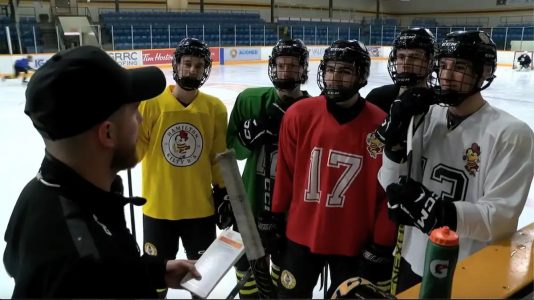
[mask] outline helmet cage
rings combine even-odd
[[[277,90],[294,90],[298,85],[303,84],[308,80],[308,67],[309,53],[307,48],[300,39],[290,39],[288,40],[280,40],[273,48],[272,53],[269,57],[268,66],[268,74],[269,78]],[[276,59],[281,56],[296,57],[299,61],[299,66],[304,69],[300,75],[300,67],[297,74],[284,74],[289,76],[282,76],[286,78],[279,78],[282,71],[278,71]],[[289,73],[291,71],[284,71]]]
[[[434,69],[435,39],[432,33],[427,28],[415,28],[402,31],[395,39],[393,43],[393,47],[388,59],[388,71],[394,83],[401,86],[415,86],[425,80],[430,80],[429,76]],[[397,70],[398,50],[401,49],[420,49],[424,50],[426,56],[425,59],[419,59],[420,63],[418,64],[404,64],[405,67],[410,70],[419,70],[422,72],[411,71],[413,72],[400,72]],[[424,67],[424,71],[420,69]]]
[[[364,44],[356,40],[342,41],[344,40],[337,40],[330,47],[326,49],[322,60],[319,65],[317,77],[317,82],[323,94],[326,96],[327,100],[335,102],[342,102],[348,100],[358,93],[360,89],[366,85],[370,67],[370,56]],[[326,83],[325,76],[327,65],[330,61],[339,62],[344,62],[350,64],[355,72],[357,78],[350,87],[346,87],[341,84],[337,84],[333,87],[328,87]]]
[[[450,106],[457,106],[470,96],[479,92],[489,87],[496,76],[494,74],[496,69],[497,59],[496,45],[486,33],[482,31],[457,31],[447,35],[444,41],[440,44],[438,53],[436,57],[437,66],[442,58],[463,59],[472,63],[471,67],[473,76],[464,72],[461,80],[453,80],[449,78],[447,81],[451,88],[443,89],[445,85],[441,83],[439,79],[444,71],[451,71],[440,66],[437,80],[433,81],[432,85],[436,91],[439,103]],[[490,72],[484,80],[482,87],[478,85],[488,66],[490,68]],[[471,88],[467,91],[463,88],[467,84],[471,84]],[[474,81],[468,78],[474,76]]]
[[[173,72],[173,78],[179,86],[185,90],[194,90],[200,88],[206,81],[209,77],[212,65],[211,53],[207,45],[199,40],[194,38],[185,38],[180,42],[175,51],[172,62]],[[181,61],[182,57],[186,56],[189,55],[201,58],[204,62],[204,69],[200,78],[189,76],[181,76],[178,68],[181,67]]]

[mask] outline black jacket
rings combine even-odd
[[[13,211],[5,234],[6,248],[4,255],[4,264],[8,273],[15,279],[15,288],[12,297],[23,298],[44,297],[123,298],[157,298],[156,288],[164,288],[165,262],[153,257],[140,257],[140,251],[133,237],[126,226],[124,214],[124,206],[129,200],[117,194],[101,190],[81,177],[70,168],[46,153],[39,174],[26,185],[19,197]]]

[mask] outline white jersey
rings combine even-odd
[[[413,167],[420,160],[422,168],[422,175],[411,177],[418,181],[422,181],[423,185],[443,199],[454,200],[457,213],[457,232],[460,238],[459,260],[465,258],[493,241],[506,237],[517,230],[518,219],[524,206],[533,179],[534,167],[534,135],[529,126],[509,114],[486,103],[483,107],[462,122],[452,130],[448,130],[446,114],[448,108],[435,105],[431,107],[423,123],[415,132],[412,145],[414,153],[421,153],[421,158],[413,161]],[[411,265],[413,272],[421,276],[423,272],[425,252],[428,236],[415,227],[406,225],[402,255]],[[384,161],[378,178],[385,189],[390,183],[397,182],[402,169],[407,167],[392,162],[384,156]]]

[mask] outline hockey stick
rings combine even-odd
[[[422,175],[419,171],[421,167],[421,154],[423,151],[423,141],[424,127],[420,131],[420,135],[419,155],[415,158],[416,164],[415,175],[412,164],[414,160],[413,141],[413,137],[418,128],[423,126],[425,119],[426,113],[423,114],[412,116],[407,131],[407,172],[406,177],[409,178],[416,177],[415,180],[420,180]],[[390,293],[391,295],[395,295],[397,291],[398,278],[401,259],[404,236],[404,225],[400,224],[398,230],[394,254],[394,263],[392,273]]]
[[[136,234],[135,221],[134,206],[132,202],[130,202],[130,218],[131,222],[132,234],[134,238],[135,241],[136,239]],[[133,197],[132,183],[131,170],[132,169],[127,169],[128,189],[128,194],[129,198]]]
[[[323,289],[324,287],[323,293],[324,299],[327,299],[328,287],[328,264],[325,264],[324,268],[323,269],[324,274],[323,281]]]
[[[260,298],[272,298],[276,297],[274,287],[270,278],[269,264],[258,232],[252,211],[247,200],[247,195],[241,177],[237,163],[234,150],[226,150],[225,152],[217,154],[215,159],[219,164],[220,168],[230,200],[238,228],[243,240],[245,247],[245,252],[250,264],[251,269],[256,281]]]
[[[231,291],[227,297],[226,299],[234,299],[237,294],[238,294],[240,290],[250,278],[252,275],[252,270],[250,267],[247,271],[236,285]]]
[[[405,225],[401,224],[398,226],[397,239],[394,252],[394,258],[392,274],[391,281],[390,294],[395,296],[397,289],[399,270],[400,266],[404,235],[404,226]],[[413,125],[415,116],[412,116],[408,127],[407,136],[407,178],[410,178],[411,174],[412,154],[412,149]]]

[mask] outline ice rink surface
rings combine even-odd
[[[3,235],[16,200],[23,187],[37,173],[44,154],[44,144],[28,117],[23,113],[25,100],[25,87],[19,79],[0,82],[0,156],[3,160],[0,166],[0,192],[1,196],[0,223],[0,233]],[[534,72],[519,72],[507,67],[498,67],[495,80],[489,88],[483,92],[484,97],[493,105],[510,113],[526,123],[534,130]],[[267,86],[272,85],[267,76],[267,63],[257,64],[214,66],[207,82],[200,90],[218,97],[227,105],[229,116],[239,92],[248,87]],[[386,61],[372,61],[369,84],[360,91],[365,96],[372,88],[391,83]],[[236,283],[235,272],[231,269],[208,298],[225,298]],[[534,222],[534,187],[531,187],[527,203],[519,221],[519,228]],[[8,276],[2,264],[0,268],[0,298],[10,298],[14,284],[13,279]],[[309,82],[303,87],[312,95],[319,95],[319,89],[316,82],[317,62],[311,62],[309,69]],[[141,184],[140,179],[140,166],[132,170],[134,195],[140,195]],[[142,243],[142,219],[141,210],[136,208],[137,243]],[[190,294],[181,290],[170,290],[167,298],[190,298]],[[164,68],[165,73],[169,84],[173,83],[171,68]],[[83,93],[85,89],[96,88],[79,81],[79,92]],[[322,298],[323,292],[316,287],[313,298]],[[3,256],[5,244],[2,237],[0,244],[0,252]],[[181,248],[177,258],[186,258]],[[129,224],[129,212],[127,207],[126,218]],[[126,174],[122,171],[121,176],[126,180]],[[76,93],[71,96],[76,102]],[[245,165],[240,161],[241,168]]]

